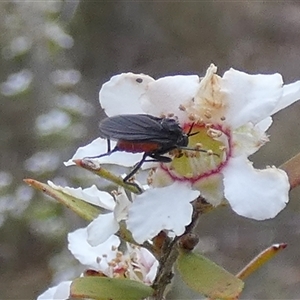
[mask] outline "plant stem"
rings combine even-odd
[[[192,219],[191,223],[187,226],[185,231],[183,235],[177,236],[171,241],[170,238],[166,238],[165,242],[162,248],[162,254],[159,260],[159,268],[155,279],[152,287],[155,291],[155,294],[149,299],[154,300],[160,300],[164,299],[165,292],[168,285],[170,284],[173,277],[173,273],[172,270],[175,263],[179,254],[178,247],[179,247],[178,242],[182,236],[191,233],[196,226],[200,215],[211,210],[212,206],[205,201],[205,199],[200,196],[193,203],[193,212]]]

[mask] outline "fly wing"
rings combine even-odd
[[[163,126],[162,121],[164,119],[144,114],[136,114],[134,115],[119,115],[104,119],[100,124],[100,136],[104,138],[108,138],[114,140],[141,141],[150,141],[160,143],[168,143],[173,140],[172,137],[172,132],[165,126]]]

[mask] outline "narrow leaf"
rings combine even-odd
[[[180,275],[184,282],[192,289],[207,297],[215,299],[230,299],[237,298],[243,289],[244,283],[239,279],[235,277],[235,276],[206,258],[198,254],[191,252],[184,252],[182,251],[179,256],[177,262],[177,267]]]
[[[250,275],[272,258],[282,250],[286,248],[287,244],[283,243],[279,244],[275,244],[268,248],[263,251],[258,255],[248,264],[235,276],[241,279],[244,279]]]
[[[91,276],[89,277],[84,277],[78,278],[74,280],[71,286],[71,291],[70,296],[74,298],[84,298],[102,300],[122,300],[126,299],[131,300],[138,300],[143,299],[152,295],[154,289],[139,282],[127,279],[112,278],[102,277],[97,277]]]
[[[32,179],[25,179],[24,181],[29,185],[55,199],[64,205],[69,208],[81,217],[86,220],[91,221],[98,216],[101,212],[101,210],[93,205],[86,202],[82,200],[69,195],[62,192],[54,189],[48,185]]]

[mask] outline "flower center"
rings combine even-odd
[[[171,152],[174,157],[171,163],[167,164],[162,164],[162,169],[166,171],[173,180],[190,181],[193,183],[204,177],[206,177],[219,172],[227,160],[230,155],[230,135],[217,126],[208,126],[204,124],[194,124],[191,133],[190,131],[188,149],[177,149]],[[189,132],[192,124],[186,124],[183,128],[184,132]]]

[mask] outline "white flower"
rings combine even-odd
[[[105,242],[98,245],[94,247],[88,243],[88,237],[87,228],[82,228],[68,234],[68,248],[74,256],[80,263],[88,268],[102,273],[108,277],[110,273],[110,262],[116,259],[117,255],[117,250],[120,244],[120,240],[116,235],[111,235]]]
[[[68,247],[76,259],[78,259],[81,264],[110,278],[121,277],[143,282],[147,284],[151,284],[155,277],[158,265],[158,262],[152,254],[144,248],[127,244],[127,251],[124,253],[118,250],[120,243],[118,236],[113,235],[103,243],[93,247],[88,241],[88,237],[87,228],[82,228],[73,232],[68,235]]]
[[[82,228],[68,234],[68,247],[71,252],[78,261],[89,270],[97,271],[99,275],[112,278],[126,278],[144,283],[148,285],[152,284],[156,275],[158,267],[158,262],[152,254],[147,249],[127,243],[126,251],[124,253],[118,250],[120,244],[120,240],[116,235],[111,235],[105,242],[93,247],[88,241],[88,232],[87,228]],[[70,288],[72,281],[65,281],[58,284],[58,285],[47,290],[36,299],[38,300],[64,300],[69,299],[70,293]]]
[[[288,201],[289,182],[285,172],[274,167],[258,170],[253,167],[247,156],[254,153],[268,140],[266,132],[272,122],[271,115],[291,104],[300,98],[300,81],[284,86],[281,75],[251,75],[231,69],[221,77],[216,74],[217,68],[212,64],[202,80],[197,76],[170,76],[155,80],[147,75],[128,73],[115,76],[100,89],[100,103],[109,117],[120,114],[150,114],[156,116],[172,116],[177,118],[183,130],[187,132],[192,128],[192,133],[198,133],[189,137],[189,148],[202,148],[208,152],[184,151],[182,156],[174,155],[171,164],[156,164],[156,171],[151,173],[150,188],[141,195],[136,196],[132,204],[128,206],[127,226],[132,232],[134,238],[139,242],[152,238],[161,230],[167,230],[171,233],[178,235],[182,234],[185,226],[191,221],[191,202],[200,194],[213,205],[218,205],[225,198],[230,204],[233,210],[240,215],[258,220],[273,218],[283,209]],[[132,157],[133,153],[117,153],[102,157],[99,163],[114,163],[126,166],[133,165],[140,160],[140,156]],[[106,149],[99,153],[99,149],[94,152],[88,146],[86,154],[84,146],[74,159],[105,153]],[[102,146],[106,142],[100,139]]]

